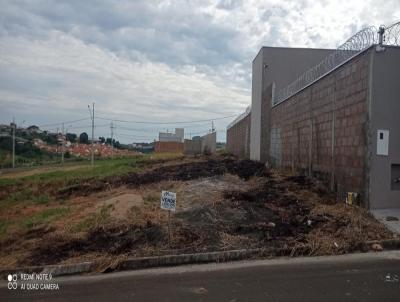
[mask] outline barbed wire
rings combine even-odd
[[[280,103],[329,72],[371,46],[379,43],[379,36],[380,32],[374,25],[369,27],[365,28],[358,32],[350,38],[336,50],[317,65],[313,67],[304,73],[297,79],[286,87],[275,93],[275,97],[273,103],[275,105]],[[400,21],[387,27],[381,26],[383,30],[383,37],[382,44],[387,45],[400,46]]]
[[[244,112],[235,118],[232,122],[228,124],[227,129],[231,128],[234,125],[243,119],[250,114],[251,110],[251,106],[248,106],[245,111],[246,112]]]
[[[273,104],[275,105],[280,103],[296,93],[330,71],[339,66],[351,58],[374,44],[378,42],[377,28],[372,26],[362,29],[350,38],[343,44],[339,46],[337,50],[334,51],[318,64],[308,70],[293,82],[284,88],[276,92]]]
[[[389,45],[400,46],[400,22],[398,22],[386,28],[385,27],[384,39],[384,43],[385,45]]]
[[[290,97],[333,70],[371,46],[379,43],[381,30],[383,28],[382,45],[386,46],[390,45],[395,46],[400,46],[400,21],[387,27],[385,26],[381,26],[379,32],[377,28],[373,26],[367,27],[361,30],[351,37],[323,60],[321,62],[305,72],[293,82],[284,88],[276,92],[273,101],[273,105],[277,105]],[[248,106],[245,111],[234,119],[227,127],[227,130],[250,114],[251,110],[251,106]]]

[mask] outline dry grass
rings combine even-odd
[[[306,235],[306,241],[310,248],[309,255],[318,255],[341,254],[365,248],[363,246],[366,241],[386,239],[392,238],[393,234],[389,231],[366,210],[357,206],[351,206],[344,203],[328,204],[323,204],[318,198],[312,202],[311,216],[326,217],[327,221],[322,225]]]
[[[318,195],[315,191],[284,181],[285,175],[274,173],[276,183],[281,186],[286,186],[283,191],[275,191],[276,187],[271,188],[275,193],[279,192],[279,197],[270,197],[257,206],[258,200],[231,200],[226,198],[224,192],[236,191],[250,195],[265,184],[265,178],[255,177],[246,181],[230,174],[187,181],[162,181],[132,188],[123,185],[86,196],[74,197],[64,200],[40,198],[36,201],[32,199],[29,191],[21,191],[18,196],[12,196],[6,201],[10,203],[0,211],[0,234],[4,243],[9,239],[13,253],[2,245],[0,251],[0,266],[13,266],[30,257],[30,253],[46,240],[48,233],[57,234],[65,242],[74,237],[84,238],[92,230],[99,228],[106,230],[114,227],[118,230],[133,226],[145,228],[150,223],[160,228],[162,236],[167,235],[168,212],[160,209],[160,190],[169,190],[177,193],[177,212],[171,214],[172,226],[172,248],[177,252],[210,250],[215,249],[226,250],[258,247],[265,248],[273,248],[282,243],[292,249],[291,256],[303,254],[314,255],[340,254],[358,250],[364,241],[390,238],[392,235],[364,209],[343,204],[331,204],[330,197]],[[311,219],[311,229],[298,233],[303,225],[290,224],[284,225],[294,234],[282,235],[265,226],[272,221],[276,224],[275,231],[282,227],[283,221],[282,217],[289,215],[292,204],[282,205],[278,199],[298,200],[301,205],[311,210],[302,216]],[[104,264],[97,269],[101,271],[116,264],[112,261],[129,255],[125,250],[119,254],[107,255],[96,250],[85,253],[72,253],[68,259],[61,259],[60,263],[70,263],[98,259]],[[172,252],[169,247],[165,245],[165,238],[158,237],[151,242],[144,239],[139,248],[129,251],[130,255],[155,255]],[[129,203],[129,208],[125,202],[123,209],[118,209],[119,204],[113,197],[125,195],[139,195],[141,200],[141,204]],[[23,224],[30,218],[29,226],[48,228],[47,233],[31,238]],[[253,229],[238,231],[236,227],[244,226]],[[264,216],[266,209],[275,215]],[[60,214],[59,208],[69,208]],[[195,161],[199,159],[186,159],[184,161]],[[168,165],[174,162],[159,164]],[[112,203],[107,202],[112,197]]]
[[[251,241],[247,236],[241,235],[233,235],[223,232],[220,233],[221,249],[224,250],[242,249],[248,246],[251,242]]]

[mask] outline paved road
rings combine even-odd
[[[51,282],[58,282],[60,289],[56,291],[24,290],[8,290],[5,281],[0,282],[0,301],[309,301],[400,301],[400,251],[375,254],[359,254],[342,256],[250,261],[219,264],[211,264],[115,273],[104,275],[55,278]]]

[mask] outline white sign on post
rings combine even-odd
[[[171,192],[167,191],[162,191],[161,196],[161,209],[172,211],[175,211],[176,209],[176,193]]]

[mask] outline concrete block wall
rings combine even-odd
[[[205,135],[197,139],[190,140],[186,139],[185,138],[184,145],[184,153],[193,155],[196,154],[214,154],[216,151],[216,132],[212,132]]]
[[[185,139],[184,142],[184,154],[192,155],[201,153],[201,139],[197,139],[193,140],[189,139]]]
[[[227,130],[227,134],[226,151],[232,154],[241,158],[249,158],[250,154],[250,137],[251,117],[251,113],[245,117]]]
[[[365,165],[367,153],[366,133],[368,118],[368,105],[369,69],[371,62],[371,49],[364,52],[288,99],[272,108],[270,125],[264,125],[271,133],[270,159],[271,163],[279,163],[280,166],[307,171],[312,171],[313,175],[319,175],[329,183],[333,179],[335,188],[340,195],[348,191],[352,191],[364,194],[366,189]]]
[[[184,147],[184,143],[176,142],[164,142],[156,141],[155,144],[154,148],[155,152],[160,153],[183,153]]]
[[[334,50],[326,49],[294,48],[276,47],[262,47],[252,63],[252,98],[251,105],[252,111],[250,141],[250,158],[256,160],[264,162],[267,161],[269,146],[269,133],[262,129],[263,120],[270,120],[269,116],[265,114],[266,110],[265,106],[268,105],[271,100],[267,100],[274,89],[278,90],[285,87],[301,75],[305,71],[321,62],[327,56]]]
[[[213,133],[209,133],[201,137],[201,153],[206,154],[214,154],[216,151],[216,132],[211,132]]]

